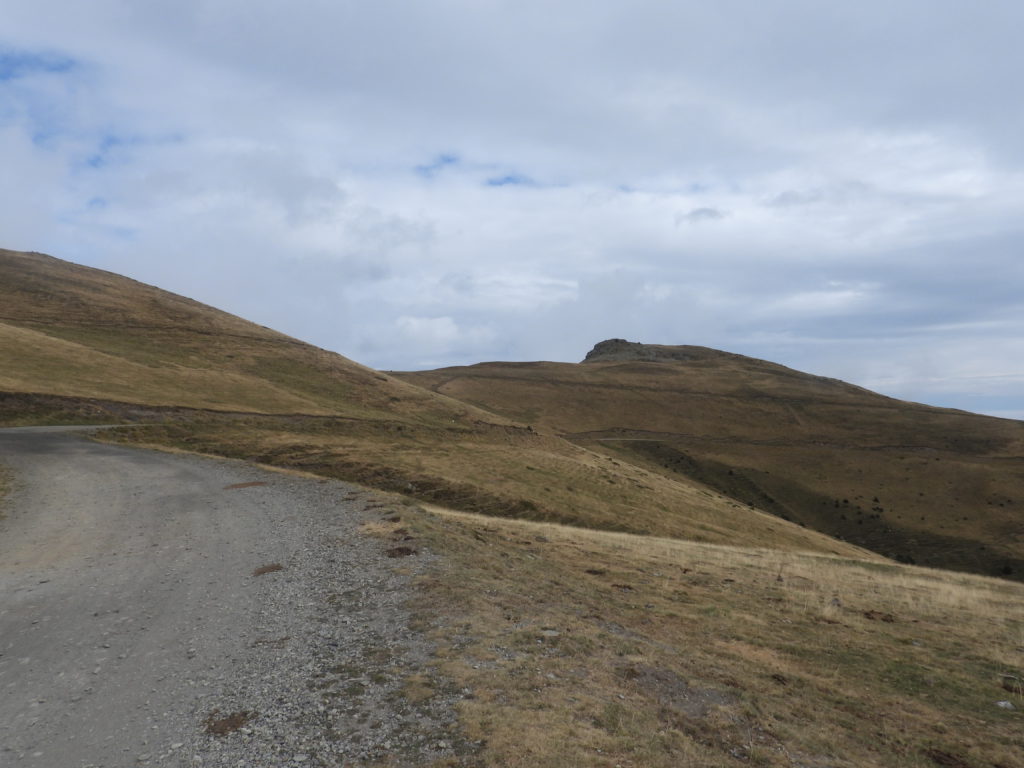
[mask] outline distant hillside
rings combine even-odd
[[[467,409],[326,351],[200,303],[112,273],[84,267],[41,254],[0,250],[0,390],[103,399],[142,404],[270,413],[345,414],[385,413],[432,414],[465,414]]]
[[[772,546],[864,557],[863,550],[747,508],[684,477],[665,475],[599,454],[552,434],[366,368],[347,359],[183,297],[120,276],[33,253],[0,251],[0,425],[108,421],[148,424],[107,437],[243,458],[338,477],[466,511],[709,542]]]
[[[555,431],[571,441],[669,477],[685,477],[756,508],[904,561],[1018,578],[1024,575],[1024,423],[898,401],[837,380],[802,373],[773,363],[701,347],[646,345],[616,339],[597,344],[582,364],[501,362],[393,375],[518,421]]]

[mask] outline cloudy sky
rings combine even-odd
[[[206,302],[383,369],[413,369],[497,359],[578,361],[595,342],[609,337],[718,347],[845,379],[899,397],[1024,419],[1024,5],[1017,0],[866,0],[843,4],[813,0],[292,0],[90,0],[4,0],[0,44],[0,247],[38,251],[112,270]]]

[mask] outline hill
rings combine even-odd
[[[103,438],[234,457],[346,479],[397,492],[368,495],[366,509],[380,515],[362,533],[385,537],[410,555],[433,552],[408,600],[436,652],[420,673],[403,679],[401,698],[415,703],[436,696],[459,700],[458,741],[471,749],[462,765],[530,767],[808,766],[1009,768],[1020,764],[1024,668],[1024,584],[899,564],[740,502],[715,488],[733,479],[735,494],[768,492],[777,478],[798,478],[786,461],[816,461],[825,477],[855,478],[841,462],[887,450],[896,425],[929,447],[905,455],[936,457],[948,468],[973,462],[996,474],[998,454],[1014,476],[1016,424],[950,412],[892,401],[857,388],[711,349],[601,345],[586,364],[493,364],[391,377],[184,298],[130,280],[43,256],[7,251],[0,261],[0,424],[99,420],[136,423]],[[323,694],[358,696],[361,685]]]
[[[797,371],[769,362],[701,347],[645,345],[611,339],[596,346],[581,364],[548,363],[488,363],[433,371],[396,373],[396,377],[541,429],[554,431],[576,444],[634,464],[665,477],[686,478],[753,507],[906,562],[1015,577],[1024,575],[1024,423],[900,401],[836,380]]]
[[[404,414],[421,418],[466,416],[467,408],[394,380],[352,361],[200,303],[118,275],[77,265],[41,254],[0,250],[0,389],[7,391],[103,399],[127,403],[274,414],[291,413],[330,415]]]
[[[671,478],[607,457],[556,436],[366,368],[347,359],[183,297],[119,276],[39,254],[0,251],[0,423],[17,424],[77,421],[140,422],[147,426],[121,432],[118,439],[177,447],[314,471],[469,511],[722,543],[770,541],[781,547],[860,555],[860,550],[745,507],[682,478]]]

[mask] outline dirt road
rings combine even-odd
[[[430,648],[407,628],[408,571],[423,566],[424,554],[402,559],[404,576],[382,552],[389,544],[358,533],[359,524],[387,512],[351,486],[272,473],[240,463],[166,454],[95,443],[65,429],[0,429],[0,460],[13,474],[13,488],[0,511],[0,766],[29,765],[47,768],[150,765],[335,765],[377,760],[414,764],[449,755],[459,747],[451,713],[452,698],[437,696],[422,706],[407,705],[400,696],[403,675],[422,669]]]

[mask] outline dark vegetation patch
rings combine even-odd
[[[0,426],[68,425],[81,424],[111,424],[119,421],[113,404],[98,400],[7,392],[0,392]]]
[[[208,734],[221,737],[238,730],[250,722],[255,717],[255,713],[248,711],[238,711],[223,716],[218,709],[214,709],[203,722],[205,730]]]
[[[631,683],[637,690],[657,700],[662,707],[677,715],[692,719],[705,718],[715,707],[727,707],[736,703],[737,695],[710,688],[692,686],[677,673],[670,669],[642,664],[632,664],[619,669],[620,676]]]
[[[971,764],[961,757],[955,754],[936,748],[928,748],[923,750],[923,754],[935,764],[947,768],[971,768]]]
[[[1024,697],[1024,676],[1012,674],[1003,674],[1001,677],[1001,685],[1004,690],[1016,694],[1017,696]]]
[[[874,610],[869,610],[862,613],[864,617],[870,620],[879,621],[887,623],[891,623],[895,622],[895,618],[893,614]]]
[[[568,436],[580,445],[602,451],[613,445],[618,455],[638,459],[666,474],[677,474],[703,484],[746,505],[878,553],[902,563],[970,572],[1024,581],[1024,559],[1011,551],[996,552],[984,541],[1005,540],[1017,531],[1013,524],[1005,532],[995,523],[979,519],[976,537],[965,527],[946,534],[939,524],[912,528],[908,523],[918,512],[886,500],[884,505],[875,491],[831,497],[810,486],[797,471],[787,473],[731,464],[719,459],[735,448],[743,456],[743,440],[707,444],[681,436],[663,435],[663,439],[630,430],[611,430],[605,433],[588,433]],[[863,449],[851,444],[843,449],[855,458],[849,467],[828,469],[834,473],[849,472],[852,485],[862,483],[863,472],[882,456],[889,456],[888,466],[912,463],[905,456],[893,455],[891,448]],[[980,440],[955,446],[958,450],[978,452],[997,450],[1002,446],[997,442]],[[948,492],[940,498],[942,504],[967,506],[967,500],[959,501]],[[918,496],[913,503],[927,511],[936,501]],[[782,455],[796,448],[781,443],[770,446]],[[908,486],[927,481],[908,474],[903,480]],[[953,473],[962,471],[957,459],[949,459]],[[615,442],[602,442],[602,435],[616,435]],[[1000,497],[1000,504],[1012,504],[1012,499]],[[856,461],[867,461],[858,473]],[[1000,469],[1002,479],[1009,476]],[[714,450],[716,458],[706,455]]]
[[[252,575],[255,577],[261,576],[266,574],[283,570],[284,566],[279,563],[270,563],[272,564],[265,565],[255,569]]]

